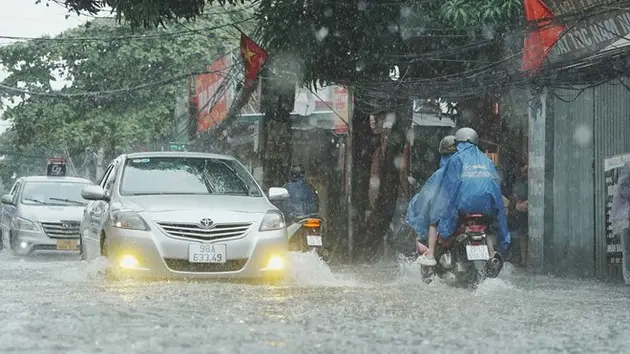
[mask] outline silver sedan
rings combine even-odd
[[[287,232],[283,215],[270,202],[249,172],[235,159],[227,156],[201,153],[157,152],[122,155],[110,164],[98,185],[86,187],[82,193],[83,198],[91,201],[85,211],[80,230],[82,252],[84,260],[101,256],[108,257],[117,274],[183,278],[247,278],[277,280],[284,276],[287,246]],[[280,199],[289,197],[285,188],[270,188],[269,199]]]

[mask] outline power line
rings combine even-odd
[[[233,26],[236,23],[230,23],[228,24],[224,24],[211,27],[205,27],[197,29],[193,29],[171,32],[157,33],[137,35],[113,36],[107,37],[74,37],[70,36],[66,37],[61,36],[53,37],[32,37],[16,36],[0,35],[0,39],[17,40],[24,40],[37,42],[42,41],[49,42],[47,41],[58,42],[68,42],[103,41],[113,41],[126,40],[141,39],[145,40],[150,39],[161,39],[167,37],[173,37],[198,34],[202,31],[211,31],[225,28]],[[247,19],[239,21],[236,25],[254,20],[251,17]]]

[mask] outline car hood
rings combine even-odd
[[[175,218],[188,219],[192,218],[196,220],[203,217],[222,216],[221,219],[238,219],[242,220],[245,218],[254,220],[258,219],[259,215],[265,213],[271,209],[276,209],[263,197],[224,196],[210,195],[166,195],[162,196],[158,195],[153,195],[149,196],[138,196],[124,197],[121,201],[124,206],[138,212],[143,212],[149,214],[155,219],[171,219]]]
[[[21,205],[19,215],[24,218],[35,221],[46,222],[73,221],[82,221],[84,206],[65,206],[29,205]]]

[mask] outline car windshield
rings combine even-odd
[[[149,158],[133,158],[126,161],[120,188],[120,195],[159,195],[163,194],[184,195],[188,194],[199,195],[205,195],[209,194],[218,195],[262,196],[262,193],[251,176],[239,162],[233,160],[205,158],[167,157],[153,157]]]
[[[48,181],[40,182],[26,182],[22,194],[21,201],[23,204],[36,205],[59,205],[84,206],[88,203],[81,197],[81,192],[87,183]]]

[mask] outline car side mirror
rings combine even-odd
[[[3,195],[1,199],[1,203],[4,204],[14,205],[13,200],[13,199],[11,195]]]
[[[269,199],[274,201],[287,199],[290,197],[289,193],[287,189],[283,188],[282,188],[273,187],[269,189]]]
[[[105,191],[101,186],[97,185],[95,185],[85,186],[81,193],[81,195],[84,199],[88,200],[97,201],[106,201],[109,199]]]

